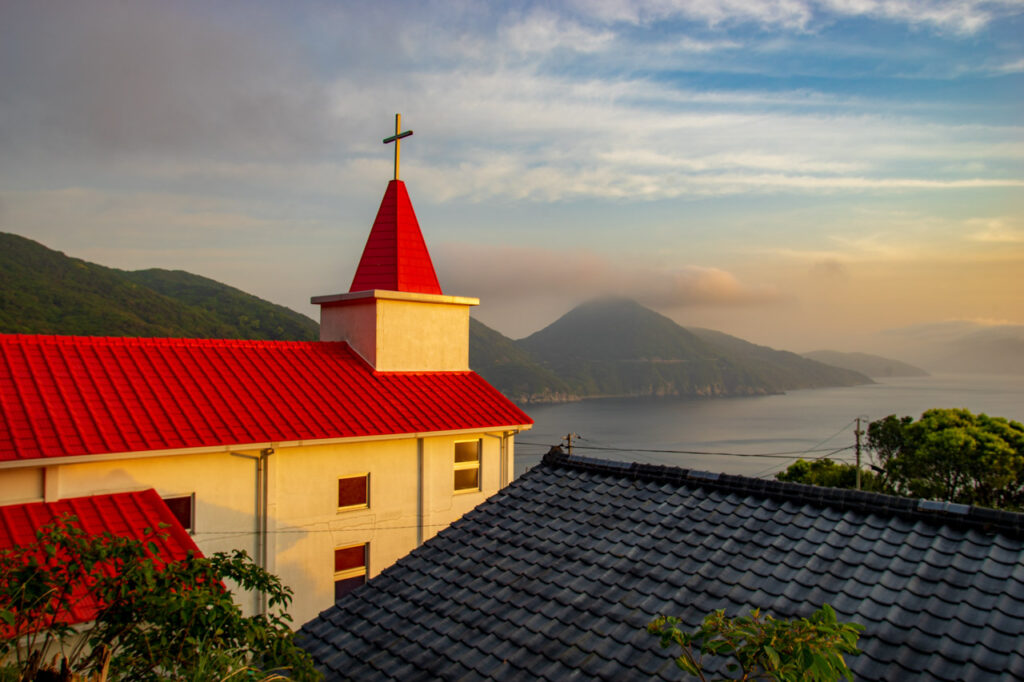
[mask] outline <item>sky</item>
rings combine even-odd
[[[346,292],[392,169],[392,150],[380,140],[393,133],[395,112],[415,135],[402,141],[402,171],[445,294],[480,297],[476,317],[514,339],[530,334],[585,300],[604,295],[629,296],[688,326],[709,327],[785,350],[886,350],[903,329],[1024,324],[1024,2],[1020,0],[607,0],[552,2],[83,1],[3,0],[0,4],[0,231],[18,233],[75,257],[122,269],[167,268],[202,274],[315,317],[309,296]]]

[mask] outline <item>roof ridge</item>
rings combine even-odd
[[[665,465],[620,462],[549,452],[542,458],[542,464],[558,468],[566,468],[640,480],[683,485],[688,487],[758,495],[784,501],[825,506],[868,514],[898,516],[966,529],[970,528],[988,532],[997,532],[1016,538],[1024,538],[1024,513],[861,491],[754,478],[741,475],[708,472]]]

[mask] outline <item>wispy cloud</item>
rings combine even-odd
[[[925,25],[966,34],[976,32],[1007,11],[1015,11],[1018,5],[1012,0],[993,1],[983,0],[665,0],[602,0],[598,2],[579,1],[575,4],[579,10],[608,23],[624,22],[634,24],[645,24],[672,18],[682,18],[714,25],[748,22],[765,27],[778,27],[794,30],[805,30],[816,21],[825,22],[834,17],[866,17],[896,21],[913,25]]]
[[[499,33],[502,44],[515,52],[536,54],[564,50],[586,53],[595,52],[605,48],[616,36],[611,30],[596,30],[585,27],[574,21],[557,15],[551,11],[535,10],[523,18],[513,20],[506,24]]]

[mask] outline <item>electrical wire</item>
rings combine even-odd
[[[636,452],[666,454],[677,454],[723,456],[779,458],[788,459],[811,452],[822,452],[831,453],[837,451],[824,449],[818,450],[812,449],[808,450],[765,453],[741,453],[718,451],[681,450],[667,449],[659,449],[628,447],[611,447],[573,444],[573,449],[583,449],[618,452]],[[555,447],[549,444],[516,441],[516,446],[525,445],[547,447]],[[854,446],[847,446],[839,450],[854,448]]]

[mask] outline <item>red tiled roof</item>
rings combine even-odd
[[[152,541],[157,547],[159,558],[165,562],[183,560],[189,552],[202,556],[188,532],[184,530],[154,489],[144,491],[90,496],[61,500],[50,503],[40,502],[0,506],[0,550],[29,545],[35,542],[37,529],[56,517],[66,514],[74,514],[78,520],[77,525],[91,535],[99,535],[105,532],[146,542]],[[74,592],[69,600],[71,610],[62,621],[69,623],[87,622],[95,616],[97,607],[96,602]],[[158,533],[146,535],[146,529],[152,529]],[[77,586],[83,591],[86,586]]]
[[[392,179],[389,183],[367,241],[349,292],[366,291],[376,289],[414,293],[442,294],[436,275],[404,182]]]
[[[0,335],[0,461],[97,454],[484,428],[532,424],[529,417],[474,372],[378,373],[344,343]]]

